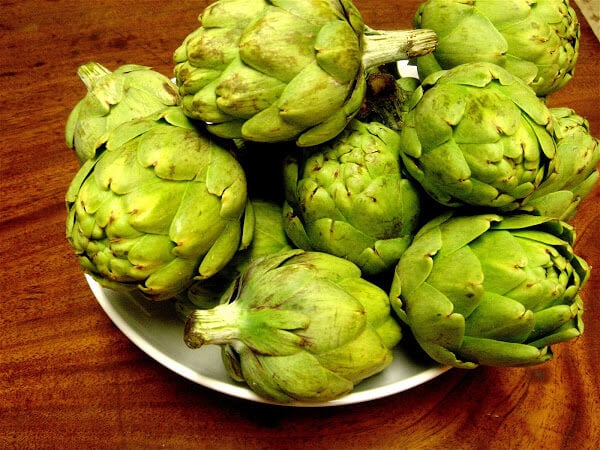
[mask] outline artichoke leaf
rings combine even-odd
[[[422,234],[420,239],[416,240],[407,248],[395,269],[390,298],[398,298],[400,294],[404,297],[410,296],[414,290],[418,289],[428,278],[433,268],[433,257],[439,251],[442,246],[442,236],[440,228],[433,228]]]
[[[448,33],[440,34],[438,46],[435,53],[440,65],[446,69],[467,62],[489,61],[499,65],[503,65],[508,48],[505,37],[490,25],[490,20],[475,10],[473,13],[465,17]],[[428,27],[426,21],[424,27]],[[485,46],[480,45],[484,42]]]
[[[348,84],[339,83],[320,67],[317,62],[313,62],[308,65],[287,84],[277,103],[282,118],[286,121],[304,128],[313,126],[322,122],[341,109],[350,91]]]
[[[465,336],[464,340],[459,353],[464,359],[472,361],[476,364],[482,365],[499,366],[525,366],[536,365],[552,359],[552,354],[549,347],[543,347],[539,348],[526,344],[499,341],[492,339],[469,337]]]
[[[578,335],[582,330],[578,330],[573,321],[583,312],[581,298],[578,298],[570,305],[565,304],[548,307],[535,313],[535,327],[528,338],[528,342],[532,345],[531,342],[536,342],[538,338],[543,338],[546,346],[553,342],[548,341],[548,337],[558,331],[563,331],[565,327],[568,329],[573,328]],[[563,326],[567,323],[567,327]],[[537,343],[535,346],[539,346]]]
[[[299,147],[313,147],[327,141],[332,136],[337,136],[342,132],[356,112],[356,110],[348,113],[345,107],[331,114],[328,119],[302,132],[297,138],[296,143]]]
[[[293,355],[274,357],[255,355],[242,359],[242,369],[244,373],[244,377],[258,393],[283,403],[287,403],[295,401],[311,402],[332,400],[351,392],[354,386],[352,382],[324,368],[313,355],[307,352],[301,352]],[[302,380],[301,384],[297,380]]]
[[[285,141],[294,140],[299,134],[303,132],[304,127],[287,121],[283,119],[280,109],[277,104],[272,104],[270,107],[265,109],[244,122],[241,129],[243,138],[257,142],[273,142],[274,139]]]
[[[223,113],[244,119],[248,119],[277,101],[286,86],[283,82],[273,77],[252,69],[245,64],[237,57],[222,73],[215,88],[217,106]]]
[[[361,65],[361,49],[355,32],[351,27],[349,23],[344,21],[333,21],[327,23],[320,29],[315,41],[314,46],[316,53],[316,60],[319,66],[336,79],[337,82],[344,84],[352,82],[356,77]]]
[[[292,15],[282,9],[268,6],[255,20],[246,27],[239,41],[239,54],[243,62],[259,72],[268,74],[284,83],[289,83],[308,65],[312,64],[314,59],[313,45],[319,29],[299,16]],[[273,39],[274,34],[277,38]]]
[[[423,283],[408,295],[404,295],[404,310],[410,327],[417,338],[421,341],[431,342],[444,347],[452,351],[459,351],[465,336],[465,317],[455,312],[452,304],[448,298],[427,283]]]
[[[245,0],[229,0],[225,2],[215,2],[206,7],[200,16],[200,20],[204,27],[213,28],[234,28],[236,27],[243,28],[270,3],[264,0],[255,0],[251,1]]]
[[[355,384],[381,371],[391,363],[393,358],[390,349],[384,345],[379,334],[374,329],[366,328],[359,337],[347,343],[327,352],[320,353],[316,356],[320,364],[326,368],[345,378],[350,380]]]
[[[313,250],[313,248],[303,223],[288,202],[285,202],[283,208],[284,226],[286,234],[296,247],[308,251]]]
[[[443,253],[439,254],[435,257],[435,270],[432,270],[427,282],[441,292],[451,300],[454,305],[454,312],[467,317],[478,307],[484,296],[484,274],[479,260],[476,254],[471,250],[469,246],[465,246],[447,255]]]
[[[145,295],[148,300],[171,298],[183,290],[188,286],[187,280],[192,279],[196,265],[195,261],[188,259],[174,258],[172,261],[150,274],[139,287],[140,292]],[[139,276],[135,278],[139,279]]]
[[[527,340],[536,323],[536,319],[534,313],[526,308],[519,302],[510,298],[491,292],[486,292],[478,306],[468,318],[465,324],[465,335],[481,338],[493,339],[498,341],[523,343]]]
[[[229,120],[224,122],[218,123],[211,123],[206,126],[207,130],[216,136],[226,139],[243,139],[242,127],[246,120],[240,119],[236,120]]]
[[[241,234],[240,224],[233,220],[228,222],[225,226],[203,258],[198,271],[200,279],[205,279],[210,277],[222,270],[240,248]],[[179,251],[180,246],[177,247]]]

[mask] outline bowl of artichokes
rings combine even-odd
[[[590,134],[588,121],[568,106],[549,108],[547,98],[566,85],[573,75],[578,53],[579,24],[568,1],[517,2],[499,12],[496,1],[425,0],[414,14],[413,29],[386,31],[370,29],[351,0],[315,1],[217,0],[200,13],[198,26],[173,51],[173,78],[134,63],[111,69],[92,61],[77,71],[88,91],[72,109],[65,127],[66,143],[81,164],[66,193],[66,237],[99,305],[129,339],[151,357],[183,377],[225,394],[253,401],[294,406],[335,406],[389,396],[433,379],[450,369],[471,370],[480,366],[511,367],[551,363],[554,346],[579,336],[584,331],[582,290],[591,273],[588,263],[575,253],[576,231],[571,221],[598,180],[599,140]]]

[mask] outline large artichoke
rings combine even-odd
[[[328,401],[349,393],[359,381],[382,371],[393,359],[391,350],[401,338],[400,324],[392,316],[386,292],[362,278],[359,268],[349,261],[324,253],[291,250],[263,257],[253,261],[238,280],[237,289],[230,291],[232,296],[218,306],[208,310],[196,310],[189,315],[184,334],[185,341],[192,349],[208,344],[222,344],[222,355],[228,372],[235,380],[245,381],[252,390],[266,399],[280,403]]]
[[[584,260],[573,253],[574,229],[562,221],[527,214],[502,217],[497,215],[455,216],[447,214],[432,220],[421,229],[397,265],[390,293],[392,307],[410,328],[420,346],[437,362],[461,368],[472,368],[478,365],[509,366],[533,365],[549,360],[552,356],[550,345],[579,336],[583,330],[582,314],[583,308],[579,292],[588,278],[590,269]]]
[[[308,149],[299,156],[290,156],[285,163],[284,174],[286,201],[284,205],[284,226],[289,237],[296,246],[303,249],[321,251],[345,258],[355,263],[367,274],[377,274],[395,265],[402,253],[409,244],[418,223],[420,208],[419,195],[412,181],[402,175],[399,157],[399,138],[396,132],[378,123],[364,123],[354,119],[343,132],[327,144]]]
[[[538,96],[545,96],[561,88],[572,78],[577,59],[580,35],[579,23],[576,13],[567,0],[428,0],[421,4],[414,18],[414,27],[432,29],[438,34],[439,44],[433,53],[417,59],[417,65],[422,78],[440,69],[448,69],[467,62],[485,61],[499,65],[522,79],[531,86]]]
[[[327,141],[339,133],[360,108],[365,94],[365,70],[383,63],[428,53],[434,48],[437,37],[429,30],[401,30],[394,32],[379,32],[365,27],[359,12],[350,0],[218,0],[204,10],[200,17],[201,26],[188,35],[174,54],[175,73],[186,115],[208,122],[208,130],[220,136],[262,142],[296,141],[301,146],[311,146]]]
[[[80,163],[95,157],[107,140],[112,130],[126,121],[147,116],[168,106],[175,106],[178,101],[177,86],[165,76],[145,66],[129,64],[121,66],[112,72],[97,62],[91,62],[78,67],[78,74],[88,89],[87,94],[78,102],[69,115],[65,130],[65,137],[68,147],[74,150]]]
[[[242,221],[247,199],[245,174],[233,155],[210,135],[195,127],[175,105],[146,118],[127,122],[114,130],[107,141],[105,151],[82,166],[70,185],[66,197],[68,212],[66,227],[67,237],[78,257],[82,268],[105,286],[115,289],[136,290],[148,298],[158,300],[170,297],[187,288],[195,277],[208,278],[224,267],[237,251],[242,241]]]
[[[439,71],[426,78],[404,105],[403,126],[400,132],[400,149],[405,168],[435,200],[444,205],[453,207],[468,206],[496,208],[501,211],[513,210],[525,203],[542,181],[556,151],[552,116],[547,106],[523,81],[502,68],[490,63],[467,63],[445,71]]]
[[[531,212],[564,220],[570,220],[574,217],[581,202],[593,189],[600,177],[596,166],[600,160],[600,143],[598,139],[590,134],[589,123],[585,118],[577,114],[573,109],[564,107],[556,107],[550,109],[555,122],[556,154],[543,180],[522,209]]]

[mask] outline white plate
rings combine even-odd
[[[118,328],[136,345],[148,355],[177,374],[206,387],[238,398],[265,403],[271,403],[254,393],[243,384],[233,381],[227,374],[221,361],[220,348],[214,344],[197,349],[189,349],[183,341],[183,321],[177,316],[174,306],[171,302],[150,302],[140,301],[128,295],[103,288],[90,277],[86,275],[87,282],[101,307]],[[449,367],[441,366],[418,354],[412,354],[402,347],[402,341],[396,350],[392,364],[382,372],[360,383],[352,393],[339,399],[322,403],[294,403],[287,406],[332,406],[357,403],[384,397],[407,390],[430,380],[446,371]]]

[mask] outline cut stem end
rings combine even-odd
[[[365,40],[365,48],[362,59],[365,69],[376,67],[386,64],[421,56],[431,53],[437,47],[438,41],[437,35],[433,30],[427,29],[393,30],[376,30],[366,27],[364,36]]]

